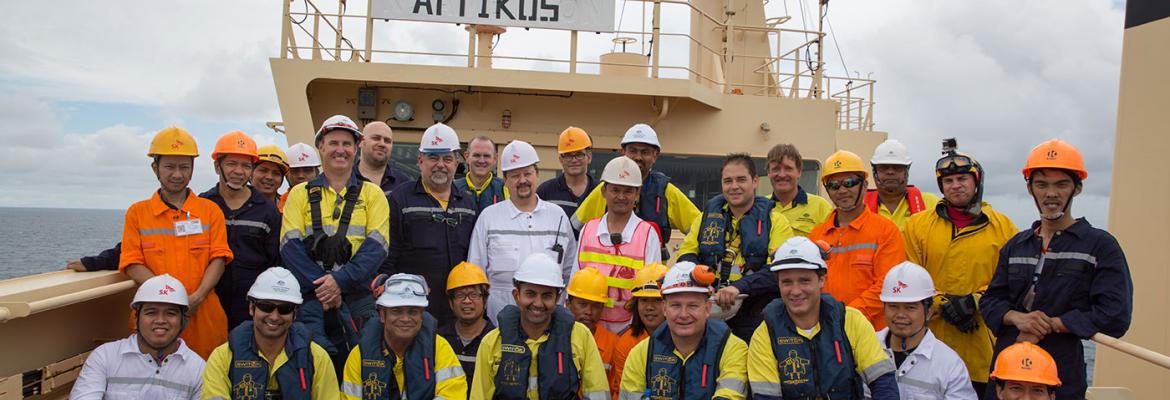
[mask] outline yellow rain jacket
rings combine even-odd
[[[1001,247],[1018,231],[1009,218],[991,208],[989,204],[983,202],[982,211],[983,215],[970,225],[957,230],[952,222],[939,213],[945,214],[944,204],[940,203],[935,210],[924,211],[914,215],[906,222],[904,236],[908,260],[922,266],[930,272],[938,295],[934,302],[936,309],[939,302],[938,297],[944,294],[959,295],[974,294],[977,303],[989,284],[996,268]],[[977,312],[978,329],[972,333],[966,335],[940,317],[933,318],[928,325],[936,337],[957,353],[965,361],[972,380],[978,382],[987,382],[991,364],[992,348],[995,339]]]

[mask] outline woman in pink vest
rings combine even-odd
[[[596,268],[607,276],[610,302],[602,312],[601,323],[612,332],[617,332],[629,325],[632,315],[623,305],[632,297],[631,291],[636,273],[647,265],[661,261],[660,243],[661,239],[651,223],[642,220],[632,212],[637,203],[642,179],[640,170],[633,160],[623,156],[611,160],[604,169],[600,180],[604,181],[601,191],[607,205],[607,211],[602,217],[589,221],[582,229],[578,247],[578,262],[580,268]]]

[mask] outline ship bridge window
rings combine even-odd
[[[721,193],[721,181],[718,172],[723,161],[723,156],[708,156],[665,154],[660,154],[653,168],[667,175],[673,183],[700,209],[708,200]],[[809,193],[819,194],[820,188],[818,181],[820,166],[818,162],[804,159],[803,170],[799,184]],[[599,178],[604,167],[609,161],[622,154],[618,151],[595,150],[589,171],[592,176]],[[760,178],[757,194],[766,197],[772,193],[771,184],[767,176],[765,159],[761,157],[754,158]]]

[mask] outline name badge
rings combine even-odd
[[[199,234],[203,233],[203,231],[200,219],[195,218],[183,221],[179,221],[175,222],[175,235],[180,237]]]

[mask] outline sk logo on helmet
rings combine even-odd
[[[164,287],[163,288],[159,290],[159,295],[163,296],[168,295],[175,292],[177,290],[175,289],[169,285],[164,285]]]
[[[1031,370],[1032,368],[1032,360],[1029,358],[1025,358],[1021,359],[1021,368],[1027,370]]]
[[[171,146],[172,149],[177,149],[183,146],[185,144],[180,140],[176,139],[174,143]]]
[[[513,154],[511,157],[510,162],[511,164],[515,164],[520,161],[520,157],[521,158],[519,154]]]
[[[899,280],[896,286],[891,289],[894,294],[898,294],[902,291],[901,290],[908,287],[908,285],[903,282]]]
[[[629,171],[624,169],[619,174],[619,179],[628,177],[631,175]]]
[[[1052,160],[1056,159],[1059,155],[1059,153],[1055,150],[1049,150],[1046,155],[1047,160]]]
[[[298,157],[298,161],[305,161],[308,157],[309,159],[309,154],[305,153],[302,152]]]
[[[435,146],[444,141],[441,137],[436,136],[431,142],[431,146]]]
[[[840,160],[838,160],[833,163],[834,168],[840,168],[842,164]]]
[[[240,148],[244,148],[245,146],[245,141],[244,141],[241,139],[237,141],[237,146]]]

